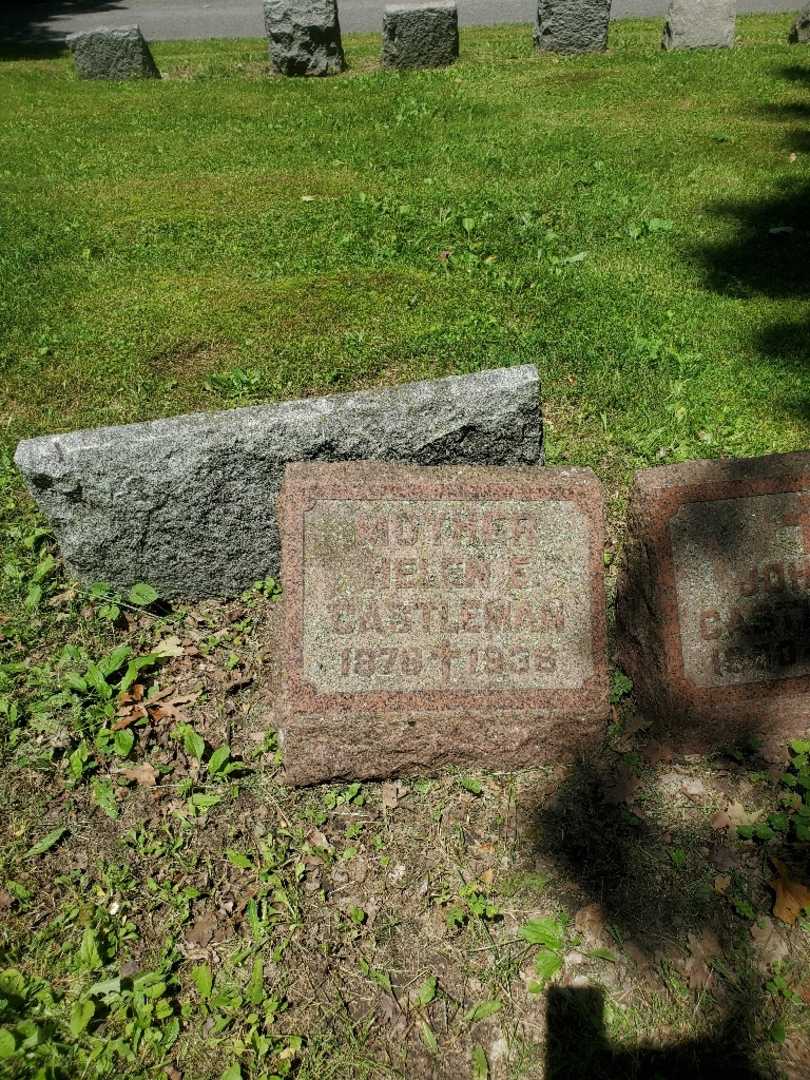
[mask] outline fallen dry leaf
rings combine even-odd
[[[333,851],[333,846],[323,832],[322,832],[313,825],[308,831],[305,838],[307,843],[312,847],[316,849],[322,849],[328,851]]]
[[[381,790],[382,804],[384,809],[394,809],[398,806],[399,802],[407,796],[409,789],[400,781],[386,782],[382,784]]]
[[[213,912],[209,911],[205,911],[198,918],[194,924],[185,935],[186,941],[190,944],[206,947],[212,939],[217,926],[217,919]]]
[[[660,742],[654,741],[647,744],[642,751],[642,756],[649,766],[654,766],[664,763],[670,763],[673,758],[673,750],[668,744]]]
[[[622,947],[625,956],[637,967],[641,969],[647,969],[650,965],[649,957],[633,940],[625,940]]]
[[[712,973],[709,962],[721,954],[722,950],[719,940],[712,931],[705,928],[699,937],[690,933],[688,937],[688,947],[691,954],[684,965],[684,972],[687,976],[690,989],[697,990],[702,990],[708,987],[712,979]]]
[[[157,778],[156,770],[147,761],[141,764],[131,768],[121,770],[122,774],[128,779],[136,782],[142,786],[155,786]]]
[[[731,819],[725,811],[718,811],[712,818],[710,824],[712,829],[717,830],[721,830],[728,829],[732,827]]]
[[[715,892],[720,895],[725,895],[727,894],[731,884],[731,877],[728,875],[719,875],[714,878],[713,887]]]
[[[711,820],[711,827],[716,830],[731,829],[736,830],[737,827],[751,825],[755,823],[761,815],[761,811],[747,812],[740,802],[735,801],[728,806],[726,810],[718,811]]]
[[[648,729],[651,725],[651,720],[639,714],[633,714],[625,719],[624,726],[624,734],[632,736],[644,730]],[[617,711],[614,706],[614,719],[617,719]]]
[[[810,888],[803,884],[791,878],[788,870],[784,863],[775,857],[771,857],[771,862],[777,874],[771,883],[775,896],[773,914],[788,925],[793,925],[803,909],[810,908]]]
[[[609,782],[604,785],[603,792],[604,801],[609,804],[615,805],[632,802],[640,783],[640,779],[627,768],[620,768]]]
[[[0,889],[0,911],[10,910],[14,903],[14,897],[4,889]]]
[[[112,724],[111,730],[115,732],[126,728],[130,726],[138,720],[148,716],[146,709],[140,705],[130,706],[127,712],[123,714],[119,714],[119,718]]]
[[[750,933],[753,943],[759,969],[764,973],[769,968],[784,959],[788,953],[788,946],[771,919],[762,918],[762,925],[755,924],[750,927]]]
[[[703,781],[697,778],[687,778],[682,782],[681,789],[686,796],[691,799],[698,799],[706,794],[707,790]]]
[[[710,860],[717,870],[722,871],[730,870],[739,865],[739,852],[729,845],[721,843],[713,845],[709,855]]]
[[[179,637],[172,635],[163,638],[152,650],[152,654],[164,658],[181,657],[185,651],[182,645]]]
[[[740,802],[735,801],[727,807],[726,813],[731,823],[735,827],[753,825],[761,815],[762,811],[747,812]]]
[[[574,918],[574,925],[578,932],[584,937],[597,942],[602,939],[605,931],[607,918],[604,908],[598,903],[594,902],[578,910]]]
[[[175,719],[182,722],[183,716],[175,707],[168,703],[160,703],[148,709],[152,720],[157,723],[169,719]]]

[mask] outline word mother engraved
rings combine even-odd
[[[810,454],[790,454],[748,460],[690,463],[638,473],[631,499],[630,536],[617,604],[623,661],[649,704],[675,718],[683,729],[700,728],[702,747],[736,737],[762,739],[773,748],[810,723]]]
[[[576,750],[607,711],[601,497],[598,481],[589,471],[460,467],[421,468],[363,462],[331,465],[301,464],[288,467],[281,498],[282,550],[287,622],[285,747],[287,772],[293,779],[343,775],[364,776],[434,768],[445,761],[530,762],[560,753],[560,723],[575,720],[581,725],[567,739]]]

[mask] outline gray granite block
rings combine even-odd
[[[426,464],[542,464],[542,429],[537,368],[524,365],[391,388],[211,413],[195,414],[130,425],[39,437],[19,443],[15,459],[30,491],[51,522],[69,570],[84,582],[105,581],[118,588],[148,580],[165,597],[232,596],[258,579],[279,573],[279,540],[275,503],[286,463],[303,460],[339,461],[369,459]]]
[[[75,67],[79,78],[121,80],[143,78],[161,78],[148,45],[138,25],[114,28],[100,27],[91,31],[67,35],[66,42],[73,54]]]
[[[563,53],[573,53],[603,51],[607,46],[611,4],[610,0],[539,0],[534,35],[535,46],[540,51]]]
[[[431,68],[449,65],[459,57],[458,13],[455,2],[432,2],[412,5],[398,4],[386,6],[383,18],[383,37],[382,62],[384,67],[398,69]]]
[[[338,74],[346,68],[342,45],[336,0],[264,0],[264,16],[271,64],[275,73],[287,76],[326,76]]]
[[[702,48],[723,48],[733,46],[735,37],[736,0],[671,0],[662,39],[662,48],[668,50]]]
[[[810,43],[810,2],[802,8],[792,26],[789,35],[789,43],[796,44],[794,43],[806,44]]]

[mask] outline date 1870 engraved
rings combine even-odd
[[[368,499],[318,499],[304,515],[303,675],[317,692],[534,690],[552,687],[576,689],[592,674],[592,618],[589,597],[590,535],[588,519],[575,502],[563,500]]]

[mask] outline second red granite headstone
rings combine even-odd
[[[639,705],[652,714],[679,750],[701,751],[746,743],[758,745],[773,757],[783,755],[788,739],[810,728],[810,453],[798,453],[743,460],[697,461],[638,472],[630,499],[627,547],[616,600],[620,663],[634,680]]]
[[[522,766],[572,754],[596,739],[608,712],[603,575],[602,489],[592,472],[581,469],[462,467],[419,468],[357,461],[345,464],[302,463],[288,466],[279,503],[286,626],[284,719],[281,726],[287,778],[294,783],[432,772],[447,764],[479,764],[495,768]]]

